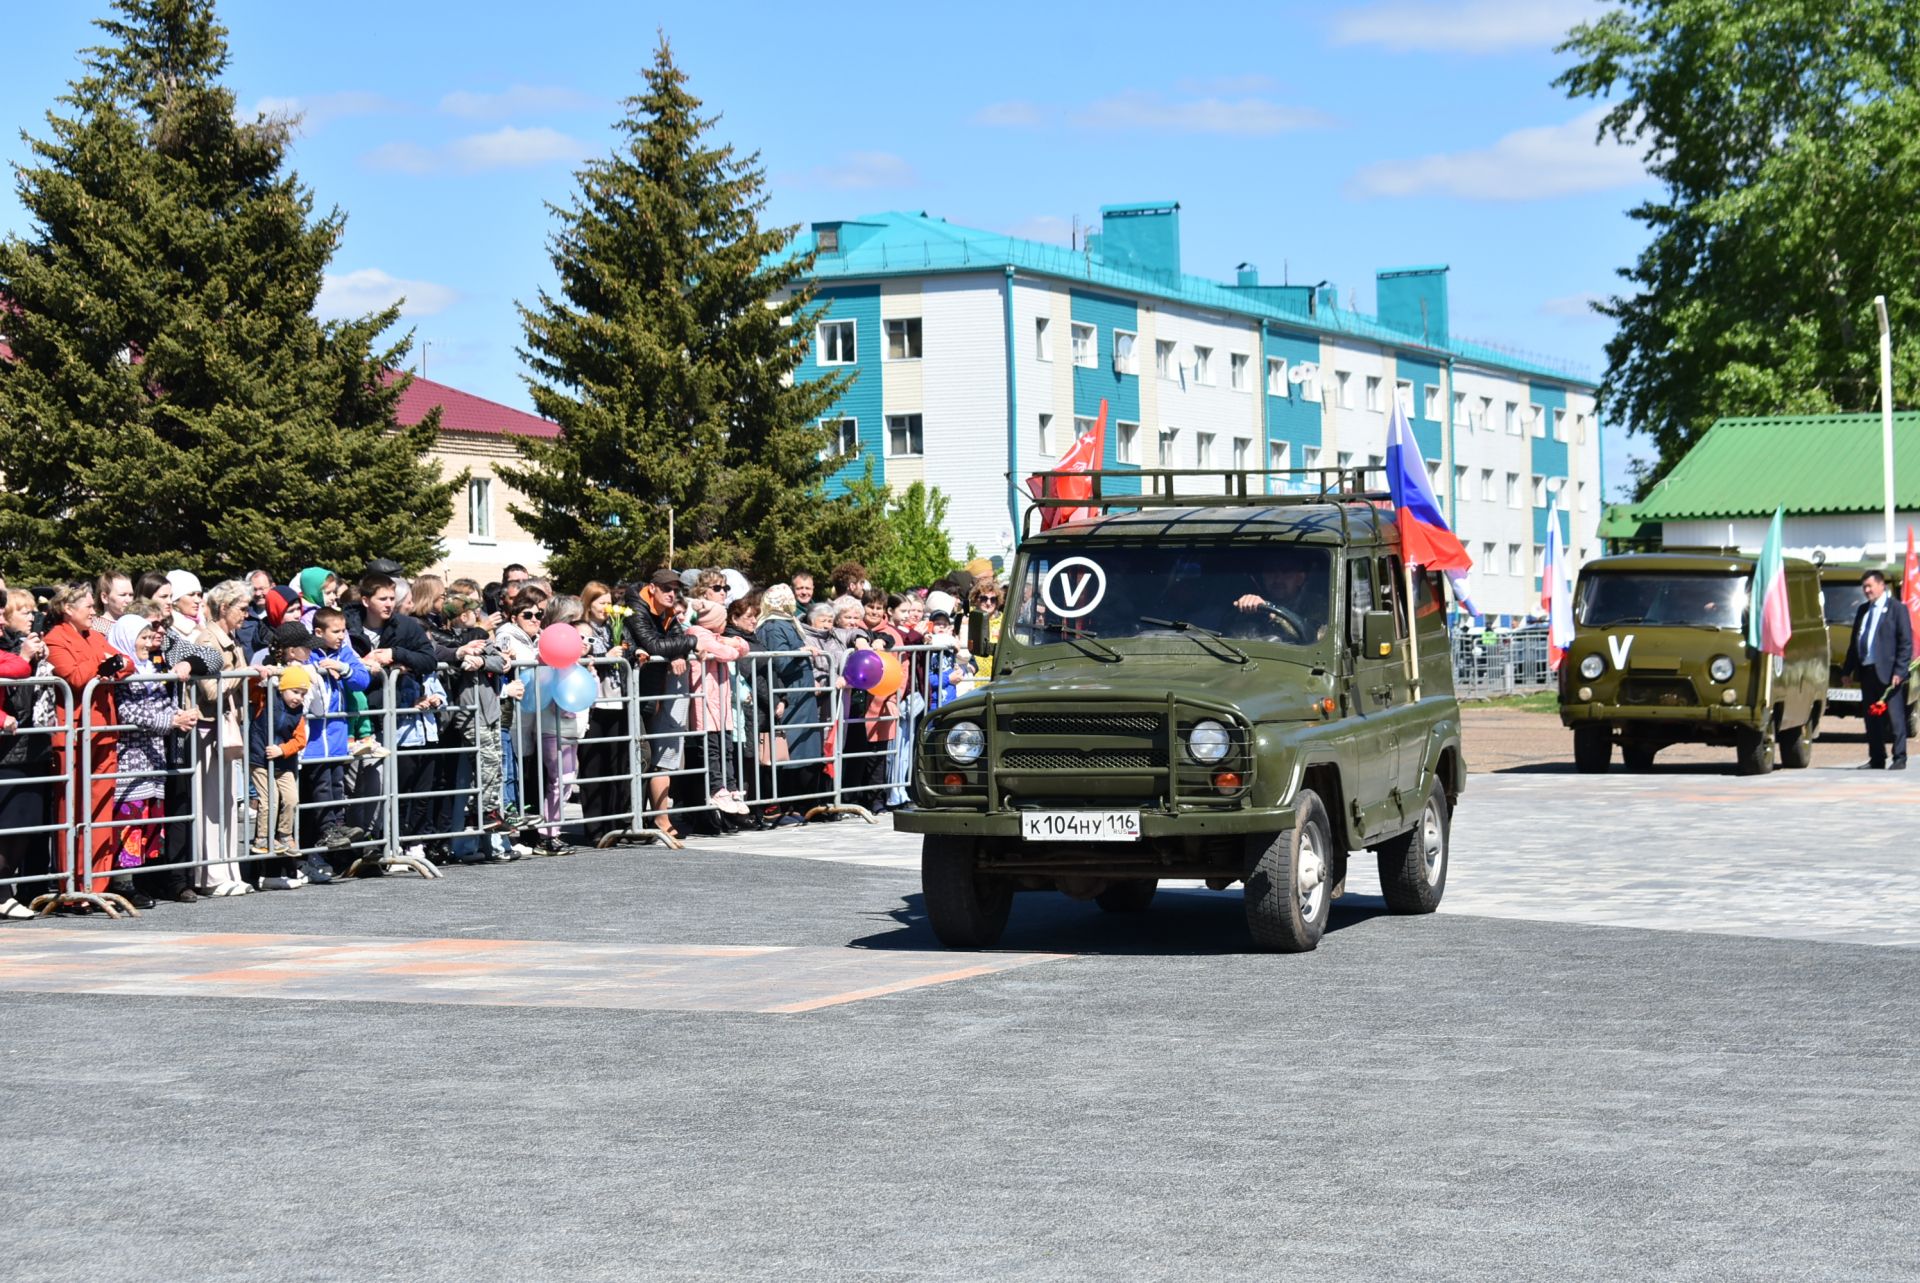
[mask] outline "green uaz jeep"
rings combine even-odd
[[[1117,913],[1146,910],[1161,879],[1202,879],[1217,890],[1242,881],[1251,937],[1264,950],[1314,949],[1345,883],[1349,850],[1375,850],[1388,908],[1399,913],[1433,912],[1445,891],[1450,817],[1465,780],[1439,576],[1407,576],[1392,515],[1349,474],[1316,478],[1312,495],[1268,496],[1246,490],[1248,474],[1225,473],[1226,495],[1177,494],[1183,479],[1205,476],[1218,491],[1223,473],[1149,472],[1091,475],[1097,516],[1028,536],[1017,555],[991,684],[939,710],[915,751],[915,809],[895,813],[896,828],[922,834],[925,907],[935,934],[949,947],[988,948],[1001,936],[1015,891],[1059,891]],[[1155,493],[1106,494],[1122,477]]]

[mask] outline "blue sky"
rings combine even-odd
[[[758,4],[662,6],[580,0],[555,5],[332,2],[323,10],[263,0],[226,0],[218,10],[231,35],[229,82],[242,106],[305,112],[293,161],[322,207],[339,204],[351,216],[322,301],[328,311],[364,311],[402,293],[431,377],[524,408],[515,305],[549,281],[547,202],[567,202],[576,161],[613,145],[612,123],[664,30],[695,93],[722,116],[714,135],[763,157],[774,221],[794,223],[888,209],[926,210],[954,222],[1067,243],[1074,219],[1094,219],[1101,204],[1172,197],[1182,203],[1185,269],[1223,279],[1248,260],[1269,280],[1328,281],[1369,311],[1375,269],[1410,263],[1450,263],[1453,332],[1552,360],[1598,378],[1610,327],[1584,304],[1610,290],[1645,238],[1624,211],[1653,190],[1634,154],[1593,144],[1594,104],[1569,101],[1549,86],[1564,61],[1551,50],[1568,25],[1604,10],[1598,0],[1391,0],[1353,5],[972,5],[968,7]],[[0,158],[17,165],[28,155],[17,131],[45,135],[44,114],[72,77],[101,2],[17,6],[9,16],[9,75],[0,82]],[[1615,491],[1634,443],[1609,428],[1606,456]],[[0,195],[0,230],[29,230],[10,183]]]

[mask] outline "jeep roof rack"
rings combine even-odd
[[[1092,490],[1090,497],[1031,496],[1022,521],[1022,540],[1031,534],[1032,515],[1038,510],[1090,508],[1103,512],[1175,508],[1275,507],[1335,504],[1340,506],[1343,539],[1348,538],[1346,507],[1357,504],[1372,506],[1392,501],[1389,490],[1366,488],[1366,474],[1385,474],[1383,465],[1343,467],[1257,470],[1237,469],[1164,469],[1130,468],[1122,470],[1052,471],[1029,474],[1032,479],[1091,480]],[[1285,478],[1291,483],[1285,492],[1273,493],[1251,486],[1254,479]],[[1203,478],[1219,485],[1219,490],[1200,491],[1190,488]],[[1108,490],[1109,482],[1120,482],[1139,488],[1122,492]],[[1187,479],[1188,489],[1181,488],[1181,479]]]

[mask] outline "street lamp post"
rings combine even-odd
[[[1892,353],[1889,322],[1884,296],[1876,296],[1874,300],[1880,338],[1880,374],[1883,439],[1883,545],[1885,558],[1890,560],[1894,554],[1895,501],[1892,387]]]

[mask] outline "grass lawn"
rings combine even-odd
[[[1507,709],[1541,713],[1555,713],[1558,708],[1558,693],[1551,689],[1528,693],[1493,697],[1482,700],[1463,700],[1467,706],[1478,708]]]

